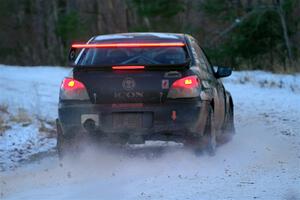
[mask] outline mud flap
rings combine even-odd
[[[217,146],[216,137],[217,139],[218,130],[216,127],[215,123],[214,112],[211,106],[212,105],[208,105],[208,109],[207,114],[208,112],[207,120],[207,124],[205,127],[203,141],[205,144],[205,149],[211,157],[215,155],[216,148]]]
[[[217,136],[217,141],[219,145],[225,144],[226,143],[230,141],[235,133],[234,118],[233,108],[231,108],[227,111],[228,115],[228,117],[227,115],[223,126],[222,129],[221,133],[218,135]]]
[[[71,139],[67,137],[67,138],[65,137],[63,129],[61,125],[61,124],[58,119],[56,119],[57,135],[57,146],[56,146],[58,154],[60,160],[62,160],[67,153],[72,151],[75,152],[74,149],[76,148],[74,148],[76,144],[75,138],[71,138]]]
[[[196,122],[194,126],[195,127],[192,127],[190,131],[195,134],[193,135],[195,136],[201,136],[201,138],[204,134],[205,128],[207,123],[207,119],[209,111],[210,102],[204,100],[200,110],[197,121]]]
[[[57,142],[56,146],[59,157],[60,158],[62,158],[62,154],[63,154],[62,150],[63,142],[63,135],[62,135],[63,133],[61,125],[58,119],[56,119],[56,123],[57,137]]]
[[[209,155],[214,156],[216,151],[217,143],[217,131],[214,120],[214,116],[213,111],[211,111],[212,115],[211,113],[210,124],[210,129],[209,134],[208,132],[206,136],[208,137],[207,150],[209,154]]]
[[[211,156],[215,155],[216,148],[217,144],[216,142],[217,130],[215,126],[213,109],[209,101],[204,101],[201,108],[197,121],[194,126],[191,130],[194,134],[194,138],[187,138],[190,139],[186,141],[186,145],[192,147],[195,152],[197,156],[201,155],[206,151]]]

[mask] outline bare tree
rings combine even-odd
[[[291,48],[290,39],[288,33],[287,24],[285,16],[285,13],[282,7],[283,1],[285,0],[277,0],[276,4],[276,10],[280,18],[283,34],[287,51],[288,53],[288,57],[290,64],[293,62],[293,54]]]

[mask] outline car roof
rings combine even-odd
[[[185,40],[184,34],[172,33],[149,32],[139,32],[137,33],[120,33],[114,34],[100,35],[96,36],[92,39],[92,43],[103,42],[109,42],[107,41],[114,42],[121,42],[140,41],[180,41],[184,42]]]

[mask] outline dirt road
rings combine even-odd
[[[212,157],[205,155],[197,157],[191,152],[182,148],[180,144],[152,143],[131,149],[130,153],[90,147],[81,155],[78,162],[68,161],[61,163],[55,155],[36,161],[25,164],[13,171],[0,172],[0,199],[137,199],[251,199],[285,199],[292,200],[300,198],[300,92],[283,87],[269,87],[259,84],[244,83],[242,77],[226,82],[227,89],[231,91],[235,102],[236,116],[236,125],[237,133],[232,141],[222,146],[218,147],[216,156]]]

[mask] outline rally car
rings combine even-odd
[[[192,36],[185,34],[161,33],[124,33],[120,34],[101,35],[93,37],[86,43],[72,45],[69,56],[70,65],[72,70],[69,76],[64,78],[60,87],[57,127],[57,145],[59,154],[63,155],[67,150],[85,138],[91,138],[96,141],[100,140],[125,144],[140,144],[148,140],[173,141],[180,142],[191,147],[206,149],[212,154],[214,154],[217,144],[229,138],[234,132],[233,100],[229,92],[225,90],[220,78],[230,76],[231,68],[212,66],[203,50]]]

